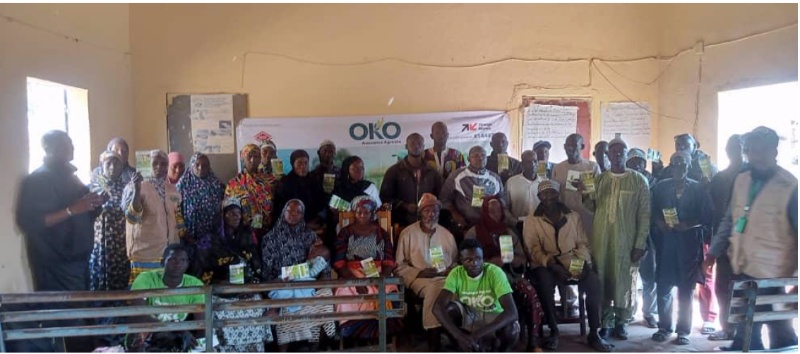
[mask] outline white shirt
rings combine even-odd
[[[534,175],[536,179],[532,181],[525,178],[522,174],[518,174],[509,178],[506,183],[506,194],[510,205],[509,209],[512,215],[519,221],[523,221],[527,216],[535,211],[540,202],[538,196],[538,186],[541,180],[539,177]]]

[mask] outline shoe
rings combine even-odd
[[[618,339],[623,340],[627,340],[628,338],[628,332],[626,326],[627,325],[617,325],[613,330],[611,333],[612,336]]]
[[[708,335],[708,340],[713,341],[724,341],[731,340],[733,339],[733,335],[728,333],[724,331],[718,331]]]
[[[611,330],[610,328],[603,328],[598,331],[598,335],[602,338],[604,339],[608,338],[609,334],[610,334]]]
[[[658,331],[651,336],[651,339],[657,342],[664,342],[671,337],[672,333],[664,329],[659,329]]]
[[[701,329],[701,333],[704,335],[708,335],[714,333],[716,330],[713,322],[704,322],[704,323]]]
[[[644,320],[646,327],[651,328],[657,328],[658,326],[657,320],[653,317],[651,316],[648,316],[644,317]]]

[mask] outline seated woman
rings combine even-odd
[[[265,343],[273,342],[272,331],[268,325],[227,327],[215,330],[220,344],[216,348],[216,352],[265,352]],[[215,320],[243,319],[259,318],[265,315],[265,308],[250,308],[252,309],[216,311],[214,313]],[[263,299],[259,293],[242,293],[240,294],[221,294],[212,296],[214,303],[231,303],[245,301],[258,301]],[[231,278],[230,267],[223,267],[214,272],[210,284],[228,285],[236,282]]]
[[[239,200],[235,198],[226,198],[223,204],[222,212],[223,216],[222,225],[216,233],[208,233],[198,240],[197,244],[196,259],[198,275],[205,283],[209,283],[217,271],[228,271],[230,265],[242,264],[244,273],[244,283],[259,283],[261,279],[261,252],[256,241],[255,235],[249,224],[243,223],[242,208]]]
[[[396,266],[394,259],[394,248],[391,242],[390,235],[377,224],[376,220],[378,205],[372,198],[364,196],[360,196],[353,199],[351,207],[356,216],[356,221],[340,231],[336,241],[336,249],[333,266],[340,278],[364,278],[369,276],[364,264],[371,263],[378,272],[373,276],[390,277]],[[341,333],[343,337],[362,339],[378,339],[379,332],[377,320],[351,320],[340,322]],[[377,308],[377,302],[353,303],[337,305],[337,312],[371,311]],[[378,291],[376,286],[362,287],[339,288],[335,291],[337,296],[350,295],[376,294]],[[401,319],[397,318],[387,319],[387,332],[389,336],[399,333],[402,329]],[[398,292],[397,286],[387,286],[387,292]]]
[[[131,286],[131,290],[148,290],[190,287],[200,287],[204,285],[202,281],[191,275],[185,274],[189,263],[188,253],[186,247],[180,244],[170,244],[164,249],[162,263],[163,269],[142,272],[136,278]],[[196,345],[195,338],[204,338],[204,333],[201,329],[193,335],[187,331],[179,333],[174,332],[160,333],[141,333],[133,342],[130,349],[159,352],[186,351]],[[191,305],[196,304],[204,304],[204,294],[196,294],[192,295],[150,297],[132,301],[135,306]],[[161,313],[155,315],[138,317],[140,321],[183,322],[190,316],[186,313]],[[192,313],[193,319],[202,321],[204,317],[203,312]]]
[[[512,295],[519,312],[520,321],[527,327],[529,338],[527,349],[532,350],[538,347],[538,337],[543,315],[536,290],[528,280],[522,277],[526,269],[529,258],[517,233],[506,224],[504,209],[501,199],[497,196],[491,196],[483,199],[480,222],[468,230],[464,239],[477,239],[483,248],[484,259],[488,262],[498,266],[504,270],[514,291]],[[503,259],[500,242],[501,236],[510,236],[513,248],[513,256],[509,259]]]
[[[379,190],[373,182],[365,179],[365,169],[363,160],[357,156],[349,156],[343,160],[340,174],[335,183],[331,198],[335,196],[347,202],[351,202],[356,196],[370,196],[380,207],[381,203],[379,195]],[[330,208],[326,233],[323,239],[325,245],[331,249],[335,248],[335,242],[337,234],[337,227],[339,220],[338,210]]]
[[[268,282],[275,282],[284,281],[282,275],[282,268],[305,263],[314,244],[319,242],[316,234],[307,227],[303,219],[305,210],[304,204],[299,199],[292,199],[287,202],[274,228],[264,236],[262,243],[262,280]],[[335,334],[335,327],[334,322],[307,321],[302,323],[281,324],[276,326],[276,332],[279,350],[286,351],[289,343],[300,341],[318,342],[320,337],[320,325],[324,328],[326,335],[332,338]],[[333,305],[313,305],[303,307],[294,314],[298,315],[328,313],[333,313]],[[333,296],[330,288],[323,288],[313,292],[314,297]],[[330,272],[322,272],[320,278],[326,277]]]

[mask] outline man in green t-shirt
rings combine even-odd
[[[465,239],[460,248],[461,264],[453,269],[448,276],[434,306],[433,313],[445,329],[456,341],[461,350],[470,352],[479,351],[507,351],[516,345],[520,331],[516,306],[513,300],[511,287],[505,274],[501,268],[483,261],[483,249],[476,239]],[[498,339],[500,344],[495,346]]]

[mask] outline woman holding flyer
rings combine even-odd
[[[266,282],[272,282],[302,280],[309,275],[314,266],[309,267],[308,257],[315,245],[320,243],[315,233],[307,227],[304,220],[305,206],[299,199],[292,199],[287,202],[274,228],[264,236],[262,243],[262,279]],[[277,342],[281,351],[286,351],[290,342],[304,341],[319,342],[321,325],[324,329],[328,337],[335,335],[335,326],[333,322],[320,322],[309,321],[301,323],[281,324],[276,326]],[[329,313],[333,312],[333,305],[314,305],[303,307],[292,312],[299,315],[310,314]],[[309,289],[311,292],[295,292],[294,297],[315,297],[332,296],[331,289],[324,288],[319,290]],[[317,272],[322,279],[330,272]],[[280,298],[288,298],[286,295]]]
[[[271,215],[273,196],[273,191],[275,180],[272,176],[258,170],[261,159],[259,148],[254,144],[246,144],[241,152],[242,169],[228,184],[225,190],[225,198],[232,197],[240,199],[243,212],[242,216],[245,223],[249,224],[259,237],[265,234],[272,224]]]
[[[471,238],[476,239],[481,243],[485,260],[502,268],[505,272],[514,291],[512,296],[519,311],[520,324],[525,324],[529,334],[528,351],[538,347],[538,341],[539,329],[543,315],[542,309],[535,289],[529,281],[523,277],[529,258],[526,254],[523,245],[515,231],[507,225],[502,201],[498,195],[484,197],[482,207],[480,222],[468,230],[465,235],[465,239]]]
[[[378,204],[368,196],[359,196],[352,199],[351,208],[355,213],[356,221],[341,230],[337,237],[333,267],[341,278],[390,277],[396,266],[394,258],[395,254],[390,235],[376,223]],[[340,322],[341,333],[343,337],[363,340],[378,338],[379,332],[377,320],[353,320]],[[339,312],[364,311],[373,310],[378,306],[376,302],[348,304],[337,305],[335,309]],[[375,286],[362,287],[339,288],[336,292],[337,296],[345,295],[374,294],[378,291]],[[400,318],[387,319],[387,332],[389,336],[399,333],[402,329],[402,323]],[[387,292],[398,292],[397,286],[387,286]]]

